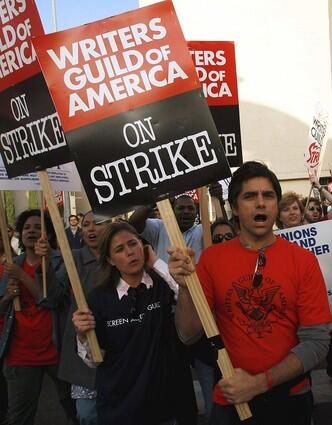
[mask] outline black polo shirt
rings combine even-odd
[[[106,350],[104,362],[97,367],[96,385],[98,394],[97,398],[98,420],[98,425],[156,425],[175,417],[175,406],[178,401],[177,388],[181,387],[183,383],[185,366],[180,352],[171,309],[173,294],[164,280],[151,270],[150,275],[153,280],[153,286],[149,289],[144,286],[142,290],[137,290],[133,295],[130,291],[120,299],[116,287],[97,288],[89,294],[89,305],[96,319],[96,329],[97,337],[101,347]]]

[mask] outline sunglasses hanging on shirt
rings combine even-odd
[[[256,289],[261,287],[263,282],[263,276],[261,272],[261,269],[265,267],[266,263],[266,258],[263,250],[260,250],[257,259],[252,284],[253,288],[257,288]]]

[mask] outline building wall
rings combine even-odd
[[[309,185],[303,159],[309,129],[317,100],[331,112],[331,69],[332,7],[328,0],[280,0],[276,1],[256,0],[247,1],[239,0],[207,0],[203,2],[199,0],[173,0],[186,40],[230,40],[235,42],[244,160],[262,160],[274,170],[281,181],[284,190],[294,189],[305,195],[308,191]],[[324,159],[321,176],[327,176],[332,166],[332,150],[330,137]],[[140,7],[156,2],[149,0],[140,0]]]
[[[87,212],[91,210],[91,206],[88,199],[85,191],[83,185],[82,186],[82,191],[80,192],[75,192],[75,196],[76,214],[81,213],[85,214]]]

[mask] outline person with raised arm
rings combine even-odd
[[[185,365],[175,327],[172,312],[174,290],[167,281],[147,265],[149,257],[136,230],[126,222],[110,223],[102,238],[99,248],[101,275],[97,279],[98,285],[88,296],[89,311],[77,310],[73,315],[73,321],[78,337],[78,354],[89,366],[94,367],[86,336],[88,330],[95,329],[99,343],[104,352],[104,362],[98,365],[96,374],[98,425],[157,425],[162,424],[173,425],[175,420],[180,424],[192,425],[196,423],[196,409],[193,391],[191,401],[187,390],[192,388],[190,370]]]
[[[216,244],[203,251],[197,267],[197,273],[208,302],[215,316],[218,328],[235,370],[234,376],[220,380],[214,389],[214,403],[210,425],[231,425],[240,423],[233,404],[249,402],[253,415],[252,423],[256,425],[310,425],[313,405],[308,373],[325,359],[329,343],[330,313],[325,284],[317,259],[312,253],[273,234],[273,226],[278,213],[278,203],[281,198],[281,187],[276,175],[262,163],[251,161],[243,164],[234,174],[229,187],[229,202],[241,228],[239,236],[223,244]],[[180,286],[176,314],[176,326],[183,342],[190,343],[201,335],[202,327],[184,280],[195,268],[188,255],[178,247],[170,248],[169,270]]]

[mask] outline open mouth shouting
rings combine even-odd
[[[258,223],[264,223],[266,222],[268,217],[267,216],[266,214],[259,213],[254,216],[254,221]]]

